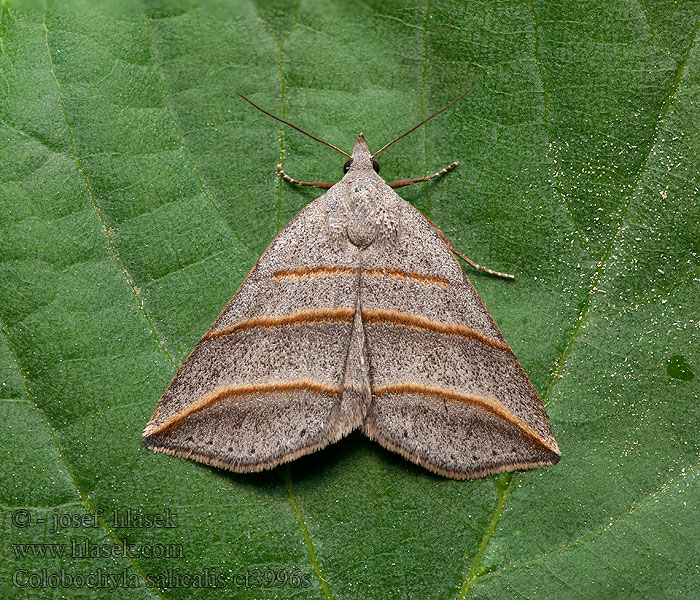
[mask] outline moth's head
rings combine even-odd
[[[351,158],[344,164],[344,174],[351,170],[367,170],[371,169],[378,173],[379,171],[379,164],[373,159],[362,133],[361,132],[354,146]]]

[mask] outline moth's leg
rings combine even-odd
[[[446,167],[439,171],[433,174],[426,177],[407,179],[399,180],[388,183],[389,187],[396,188],[411,185],[416,183],[428,181],[438,177],[446,173],[454,168],[459,164],[457,160]]]
[[[290,183],[302,186],[309,186],[323,189],[327,189],[331,188],[335,184],[327,182],[308,182],[296,180],[290,177],[283,169],[281,164],[277,165],[277,169],[280,174],[284,179]]]
[[[458,256],[476,270],[484,272],[493,275],[509,279],[513,279],[516,277],[514,275],[500,272],[484,267],[476,263],[467,257],[458,250],[450,243],[448,243],[449,247],[452,252]]]
[[[434,229],[451,251],[476,270],[497,276],[509,279],[513,279],[516,277],[511,274],[499,272],[480,265],[470,259],[458,250],[438,227],[428,217],[421,213]]]

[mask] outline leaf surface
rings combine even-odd
[[[0,276],[1,547],[0,590],[10,597],[104,597],[109,587],[32,578],[33,573],[114,574],[119,598],[221,598],[220,584],[235,598],[683,598],[698,597],[700,408],[698,368],[700,165],[700,6],[691,0],[580,2],[292,2],[8,0],[0,3]],[[375,150],[469,88],[466,99],[381,155],[386,180],[429,174],[458,159],[460,167],[437,182],[402,190],[402,195],[434,219],[456,246],[483,265],[517,274],[514,282],[469,274],[546,404],[563,457],[556,467],[461,483],[434,476],[357,435],[270,473],[237,475],[145,450],[140,435],[168,381],[281,227],[319,192],[280,184],[273,167],[280,162],[292,176],[307,180],[339,180],[344,158],[253,110],[233,94],[237,91],[347,151],[361,130]],[[169,527],[122,526],[128,512],[170,515]],[[82,543],[106,549],[84,558],[67,555]],[[118,541],[131,545],[125,554],[114,550]]]

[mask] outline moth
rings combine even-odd
[[[398,187],[433,179],[456,167],[456,162],[430,176],[387,183],[379,176],[376,158],[386,148],[458,101],[460,97],[372,154],[361,133],[351,155],[248,102],[265,113],[347,156],[342,179],[336,183],[296,181],[277,166],[286,181],[328,190],[298,213],[273,241],[169,384],[144,432],[142,441],[151,449],[238,472],[262,471],[321,449],[358,429],[386,448],[440,475],[460,479],[555,464],[561,456],[541,399],[454,255],[460,256],[475,269],[506,277],[512,276],[481,267],[460,253],[431,221],[394,191]]]

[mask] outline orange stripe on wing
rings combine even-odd
[[[329,276],[340,275],[348,275],[357,274],[357,268],[353,267],[339,266],[319,266],[312,268],[303,268],[288,270],[279,270],[274,273],[273,278],[278,280],[281,279],[301,279],[309,277]]]
[[[375,396],[394,394],[421,394],[461,402],[482,408],[516,427],[529,439],[549,451],[557,451],[545,439],[530,426],[515,415],[496,398],[492,398],[475,395],[470,395],[443,388],[433,387],[420,384],[408,383],[397,383],[378,387],[372,391]]]
[[[201,340],[205,340],[227,335],[242,330],[260,328],[276,328],[288,325],[300,325],[323,322],[352,322],[355,313],[355,309],[343,307],[328,309],[314,309],[277,316],[259,316],[235,323],[220,330],[211,331],[204,335]]]
[[[357,267],[337,266],[320,266],[312,268],[306,267],[297,269],[287,270],[279,270],[274,273],[273,278],[277,280],[288,279],[301,279],[313,277],[333,276],[356,275],[358,271]],[[375,268],[373,269],[363,270],[361,274],[371,277],[382,277],[397,278],[415,282],[425,285],[430,284],[445,287],[449,286],[448,280],[441,276],[425,274],[416,272],[409,272],[393,268]]]
[[[384,269],[369,269],[363,271],[363,275],[374,276],[385,276],[391,278],[395,278],[402,279],[419,283],[423,285],[430,284],[445,287],[449,286],[448,280],[441,276],[418,273],[419,272],[408,272],[398,269],[382,268]]]
[[[175,428],[191,415],[201,411],[221,401],[249,394],[259,394],[295,391],[308,391],[320,394],[335,396],[342,394],[342,388],[308,380],[300,380],[296,381],[279,381],[250,385],[229,385],[221,386],[205,394],[192,404],[169,418],[146,435],[161,435]]]
[[[440,333],[450,335],[457,335],[470,338],[480,342],[487,346],[512,353],[507,342],[494,339],[487,336],[482,333],[462,325],[454,323],[444,323],[430,320],[426,318],[408,313],[402,313],[390,310],[374,309],[368,309],[362,308],[363,321],[367,323],[387,324],[403,326],[425,331]]]

